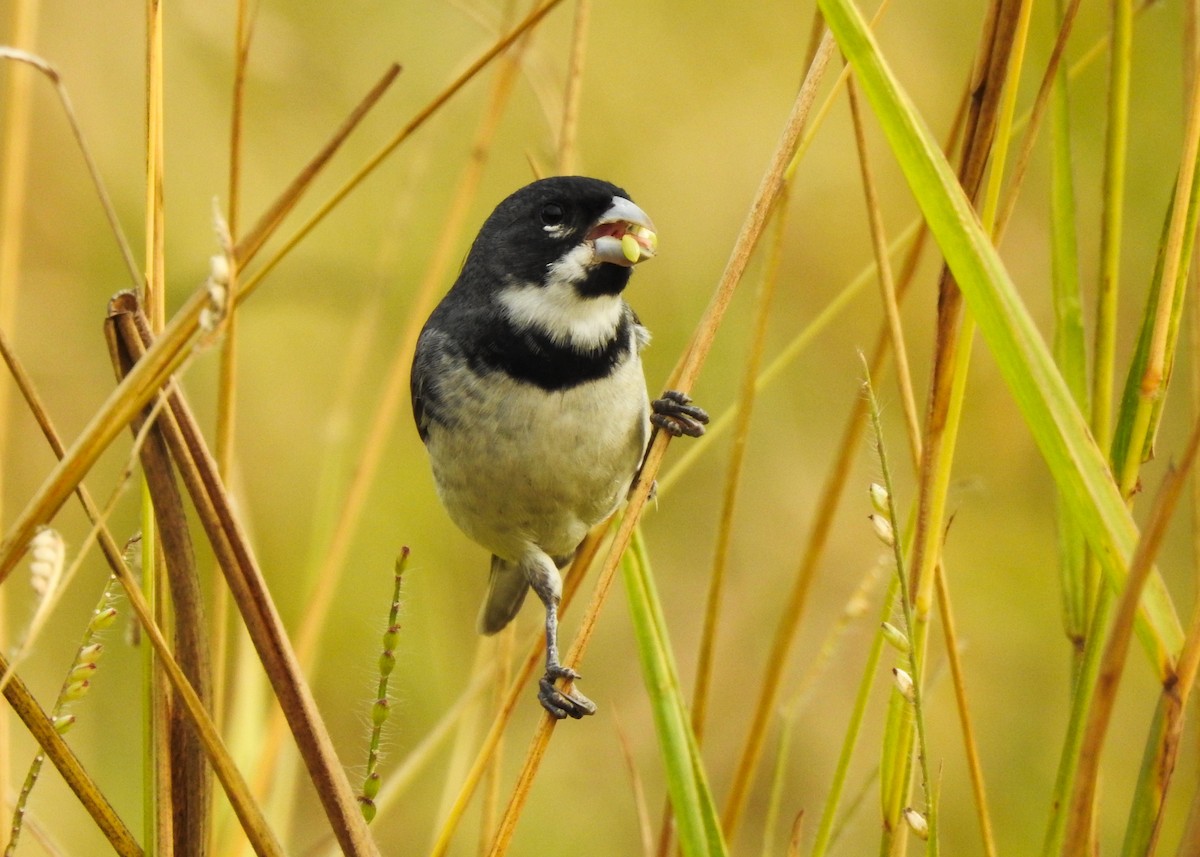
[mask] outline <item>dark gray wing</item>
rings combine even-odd
[[[446,336],[434,328],[426,328],[419,337],[414,356],[410,379],[410,392],[414,420],[420,437],[424,443],[427,439],[430,423],[439,419],[440,405],[439,386],[436,382],[438,368],[444,365],[445,350],[448,344]]]

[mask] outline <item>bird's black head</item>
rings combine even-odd
[[[597,179],[573,176],[549,178],[533,182],[503,200],[484,223],[470,251],[466,267],[489,273],[486,282],[505,285],[571,285],[582,298],[618,294],[626,287],[633,265],[654,255],[657,240],[652,222],[620,187]]]

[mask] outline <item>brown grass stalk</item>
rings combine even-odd
[[[223,743],[217,728],[175,659],[163,632],[153,617],[150,606],[124,561],[122,549],[103,524],[104,516],[81,481],[75,491],[88,518],[96,529],[100,548],[112,571],[121,582],[133,611],[159,658],[159,662],[177,696],[176,700],[192,719],[216,774],[257,853],[261,855],[281,855],[283,851],[274,837]],[[0,352],[29,408],[56,456],[62,459],[66,450],[28,374],[0,331]]]
[[[377,854],[352,790],[292,650],[292,646],[268,592],[262,574],[218,476],[216,468],[196,422],[178,389],[169,392],[169,413],[160,418],[173,457],[228,584],[275,693],[293,731],[297,746],[331,825],[346,854]],[[149,330],[141,323],[134,296],[126,294],[119,296],[113,311],[122,316],[117,322],[134,327],[130,334],[139,334],[141,347],[146,348],[150,340]],[[127,339],[133,351],[138,343]]]
[[[1093,808],[1103,746],[1133,633],[1133,627],[1143,587],[1150,575],[1163,540],[1200,448],[1200,422],[1197,421],[1178,464],[1170,469],[1165,476],[1131,562],[1105,647],[1088,715],[1068,812],[1064,854],[1070,857],[1084,857],[1090,853]]]
[[[924,424],[923,452],[919,478],[917,526],[908,589],[914,598],[918,622],[922,624],[931,606],[944,510],[944,490],[936,485],[943,458],[947,453],[945,432],[960,342],[960,329],[964,308],[963,299],[948,267],[943,266],[939,282],[933,371]],[[989,7],[970,87],[971,97],[958,176],[961,185],[970,200],[978,198],[990,156],[1022,0],[993,0]]]
[[[143,475],[152,503],[158,544],[163,556],[171,598],[176,660],[204,706],[211,709],[212,679],[201,590],[188,522],[162,433],[153,415],[139,416],[129,425],[136,438],[144,428],[150,429],[139,449]],[[168,738],[170,806],[174,855],[202,855],[207,838],[211,782],[199,739],[182,708],[168,706],[165,734]],[[110,317],[104,329],[118,378],[132,366],[133,357],[119,330],[119,322]]]

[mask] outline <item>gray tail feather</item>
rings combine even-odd
[[[529,589],[527,579],[519,564],[508,562],[493,555],[487,593],[478,617],[478,629],[481,634],[492,635],[503,629],[517,615]]]

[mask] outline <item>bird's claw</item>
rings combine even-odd
[[[576,719],[595,714],[597,708],[593,702],[573,689],[565,693],[554,684],[558,678],[574,681],[581,678],[576,672],[568,667],[556,664],[549,666],[539,682],[538,699],[545,710],[553,717],[560,720],[569,717]]]
[[[662,398],[651,401],[652,413],[650,417],[651,423],[676,437],[687,435],[691,437],[701,437],[705,430],[704,425],[709,422],[709,417],[705,409],[692,405],[690,397],[678,391],[666,390]]]

